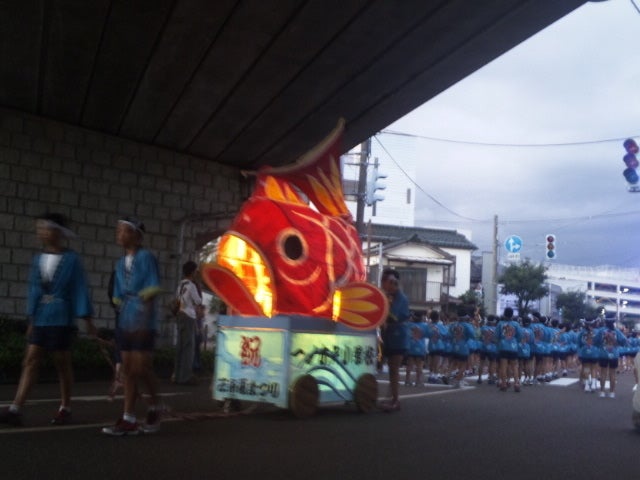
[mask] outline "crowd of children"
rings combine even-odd
[[[634,358],[640,347],[640,339],[636,333],[616,324],[615,318],[599,318],[581,321],[573,324],[548,318],[536,312],[523,316],[514,316],[513,310],[507,306],[501,318],[490,314],[484,319],[477,308],[471,315],[446,314],[432,310],[425,319],[414,315],[410,328],[412,332],[406,371],[405,385],[422,385],[422,366],[425,359],[428,372],[427,382],[451,384],[456,387],[465,386],[464,377],[473,376],[477,383],[496,384],[503,392],[512,387],[518,393],[522,387],[549,382],[567,374],[571,370],[578,372],[581,388],[588,392],[598,392],[601,397],[615,398],[616,373],[633,371]]]

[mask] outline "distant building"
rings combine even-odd
[[[379,285],[379,276],[383,268],[391,267],[399,271],[404,292],[409,296],[411,310],[423,313],[432,308],[447,311],[451,305],[459,302],[458,297],[471,288],[475,289],[480,279],[471,285],[471,252],[478,248],[463,234],[454,230],[415,227],[415,206],[417,166],[418,161],[414,138],[379,132],[369,143],[370,152],[367,165],[368,179],[372,178],[375,165],[387,178],[380,180],[387,188],[378,192],[386,197],[372,206],[364,206],[364,225],[371,224],[362,235],[364,251],[368,268],[369,281]],[[360,145],[342,157],[343,186],[348,208],[356,220],[361,153]]]
[[[380,272],[388,267],[394,268],[400,273],[402,286],[410,301],[410,309],[423,313],[430,309],[449,310],[451,306],[459,302],[458,297],[476,286],[471,284],[471,253],[478,248],[463,235],[457,231],[426,228],[371,224],[363,240],[365,257],[369,274],[369,281],[378,285]]]
[[[606,313],[615,315],[621,323],[631,328],[640,323],[640,269],[623,268],[608,266],[601,266],[593,267],[550,264],[547,273],[549,287],[559,287],[561,292],[578,291],[586,293],[588,300],[596,307],[603,308]],[[558,317],[559,313],[555,307],[555,299],[559,290],[554,288],[547,299],[541,301],[541,313]],[[546,306],[551,307],[544,312]]]
[[[379,192],[386,198],[372,206],[365,207],[364,216],[365,224],[370,218],[374,223],[385,224],[392,224],[411,227],[415,225],[415,202],[416,188],[413,182],[416,178],[418,160],[417,155],[418,149],[414,146],[415,139],[396,135],[380,133],[370,140],[370,150],[368,172],[371,177],[373,171],[373,167],[377,160],[379,171],[387,175],[385,179],[380,181],[387,185],[385,189]],[[360,145],[342,157],[343,186],[348,206],[354,219],[356,215],[360,154]]]

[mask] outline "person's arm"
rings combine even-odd
[[[97,329],[94,323],[93,322],[91,317],[85,317],[84,319],[86,327],[87,334],[91,337],[93,337],[97,336]]]
[[[199,293],[197,287],[194,282],[190,282],[188,290],[188,293],[194,306],[197,306],[202,305],[202,298]]]

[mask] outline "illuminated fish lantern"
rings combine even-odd
[[[356,329],[373,329],[388,315],[388,298],[376,287],[367,283],[360,240],[344,200],[339,162],[340,146],[344,124],[341,120],[335,130],[317,146],[292,165],[278,168],[265,167],[256,172],[256,185],[253,194],[243,205],[227,232],[220,238],[215,263],[202,265],[202,276],[207,285],[225,302],[232,312],[241,315],[271,317],[280,314],[297,314],[333,319]],[[303,193],[315,208],[311,207],[299,192]]]

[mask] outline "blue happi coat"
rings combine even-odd
[[[119,327],[125,331],[146,330],[157,330],[159,321],[159,309],[157,303],[157,296],[161,291],[158,265],[155,256],[148,250],[142,248],[137,250],[134,255],[130,270],[126,269],[125,257],[120,258],[117,262],[115,272],[113,300],[115,304],[120,306],[119,321]]]
[[[34,257],[29,274],[27,305],[27,314],[34,326],[74,326],[77,318],[91,317],[93,313],[90,296],[90,292],[82,263],[78,254],[71,250],[64,250],[61,255],[61,259],[50,282],[42,279],[40,264],[42,254],[38,254]]]

